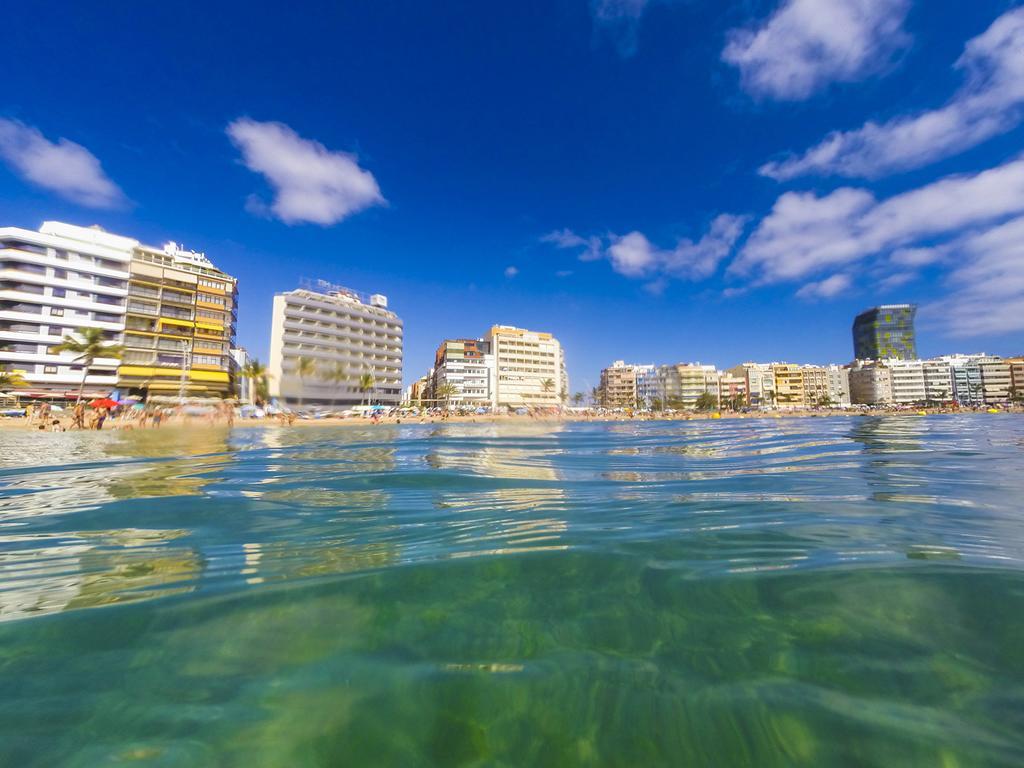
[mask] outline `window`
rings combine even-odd
[[[64,308],[52,307],[50,309],[50,316],[64,316]]]
[[[52,366],[48,365],[43,367],[43,374],[57,374],[58,370],[57,366]]]

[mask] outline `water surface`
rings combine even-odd
[[[1024,418],[966,415],[698,422],[470,424],[85,433],[0,432],[0,766],[41,766],[527,766],[1021,766],[1024,760]]]

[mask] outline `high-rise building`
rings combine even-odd
[[[856,316],[853,327],[854,358],[861,360],[899,359],[908,360],[917,359],[916,341],[914,331],[914,320],[917,307],[911,304],[879,305]]]
[[[719,374],[714,365],[709,365],[698,363],[681,363],[672,365],[663,365],[658,368],[658,381],[659,397],[665,407],[675,409],[692,409],[696,407],[698,399],[705,394],[709,394],[717,398],[719,393]]]
[[[804,374],[800,365],[785,363],[772,364],[776,397],[776,405],[781,408],[795,408],[804,407],[806,401],[804,387]]]
[[[287,407],[344,407],[367,402],[385,405],[399,405],[401,398],[403,347],[403,323],[396,314],[388,310],[386,297],[379,294],[368,296],[321,280],[308,286],[275,295],[272,310],[270,355],[268,369],[271,396]]]
[[[926,404],[948,403],[953,401],[953,388],[951,367],[948,361],[940,359],[930,359],[922,361],[922,371],[924,379],[925,395]]]
[[[602,370],[600,375],[599,398],[601,406],[605,408],[633,408],[638,400],[637,375],[636,366],[628,365],[622,360],[613,362],[613,365]]]
[[[923,362],[919,360],[902,360],[892,359],[883,362],[891,371],[892,402],[903,405],[918,404],[924,403],[927,399],[927,390]]]
[[[1012,378],[1011,365],[1005,360],[995,357],[991,357],[979,361],[984,402],[989,405],[1007,403],[1011,400]]]
[[[488,342],[474,339],[453,339],[444,341],[436,351],[432,385],[435,400],[438,405],[457,408],[491,407],[496,381],[495,359]]]
[[[651,408],[655,400],[659,397],[658,390],[657,369],[655,365],[651,364],[633,366],[636,373],[636,385],[638,402],[642,404],[644,408]]]
[[[492,404],[494,408],[545,407],[555,407],[562,404],[564,395],[569,391],[562,347],[550,333],[536,332],[505,325],[498,325],[492,327],[483,340],[488,343],[494,358],[497,373]]]
[[[960,406],[981,406],[984,402],[984,391],[981,376],[981,370],[977,362],[986,355],[963,355],[957,354],[938,358],[950,365],[953,398]]]
[[[37,232],[13,227],[0,228],[0,369],[19,371],[33,392],[59,396],[76,394],[86,372],[72,353],[57,353],[52,350],[67,335],[76,336],[79,328],[99,328],[110,343],[119,343],[123,330],[129,268],[136,240],[111,234],[96,227],[80,227],[48,220]],[[90,396],[106,395],[116,386],[118,359],[100,357],[94,361],[85,380],[85,393]]]
[[[735,408],[742,407],[748,404],[747,380],[745,376],[737,375],[724,371],[718,374],[718,392],[717,397],[719,405],[724,408]]]
[[[849,367],[832,364],[825,367],[828,380],[828,391],[829,401],[832,405],[841,406],[847,406],[851,404],[849,376]]]
[[[1016,357],[1007,359],[1011,370],[1011,400],[1018,401],[1024,401],[1024,357]]]
[[[235,395],[230,352],[234,342],[237,313],[237,280],[218,269],[204,254],[186,250],[175,243],[168,243],[160,249],[138,244],[133,249],[128,288],[128,298],[121,364],[118,373],[118,387],[147,398],[155,395],[205,397],[226,397]]]
[[[872,361],[856,360],[850,368],[849,379],[851,398],[852,403],[871,405],[887,405],[893,402],[892,370],[882,363]]]
[[[80,387],[84,371],[72,354],[51,351],[66,335],[76,336],[80,328],[100,328],[108,340],[124,346],[121,359],[96,358],[85,381],[87,396],[108,394],[114,387],[147,397],[154,394],[231,395],[231,369],[228,351],[234,339],[236,280],[220,271],[202,254],[184,250],[171,243],[158,250],[132,238],[111,234],[97,227],[81,227],[58,222],[45,222],[38,232],[10,228],[0,229],[0,262],[5,276],[0,281],[0,342],[7,344],[0,352],[0,365],[22,371],[31,388],[50,395],[63,395]]]

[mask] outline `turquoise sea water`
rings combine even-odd
[[[568,766],[1024,766],[1024,418],[969,415],[646,423],[416,425],[94,433],[0,433],[0,766]]]

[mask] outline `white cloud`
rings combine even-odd
[[[765,22],[754,28],[731,30],[721,58],[740,70],[742,85],[752,95],[792,101],[805,99],[834,82],[853,82],[884,69],[890,62],[894,53],[908,44],[909,38],[902,26],[910,5],[909,0],[783,0],[777,11]]]
[[[324,225],[334,224],[366,208],[386,203],[374,176],[359,166],[355,157],[345,152],[329,150],[318,142],[302,138],[288,126],[278,122],[259,122],[246,118],[239,118],[228,125],[227,134],[242,153],[243,164],[250,170],[263,175],[275,192],[273,201],[268,205],[257,198],[250,198],[246,208],[253,212],[267,212],[288,224],[308,222]]]
[[[855,131],[831,133],[820,143],[803,154],[763,165],[759,173],[777,180],[786,180],[810,173],[853,177],[876,178],[885,174],[919,167],[966,150],[1015,127],[1024,119],[1024,8],[1017,8],[1000,17],[981,35],[969,41],[954,67],[964,73],[966,82],[944,107],[908,116],[901,116],[881,124],[870,121]]]
[[[32,184],[52,191],[78,204],[93,208],[114,208],[125,205],[127,201],[122,191],[105,173],[98,159],[86,148],[65,138],[51,142],[37,129],[15,120],[0,119],[0,157],[21,177]]]
[[[833,275],[804,285],[796,294],[803,298],[822,298],[845,289],[851,265],[862,264],[857,271],[876,276],[878,290],[891,290],[916,279],[918,267],[953,267],[944,277],[951,294],[923,308],[922,315],[951,336],[966,337],[1024,332],[1024,157],[976,174],[952,176],[880,201],[864,190],[844,188],[820,198],[812,194],[783,194],[756,229],[729,268],[729,273],[753,278],[746,286],[795,280],[825,272]]]
[[[796,292],[796,297],[804,299],[824,299],[834,297],[848,290],[852,283],[850,276],[839,273],[820,281],[806,284]]]
[[[606,240],[598,236],[583,237],[568,229],[555,230],[541,237],[541,241],[564,249],[584,247],[579,257],[582,262],[605,258],[611,263],[613,270],[624,276],[632,278],[654,278],[645,288],[650,292],[660,294],[667,283],[662,278],[697,280],[706,279],[716,272],[720,263],[727,258],[742,235],[750,217],[727,214],[721,214],[713,220],[706,234],[698,241],[684,238],[677,241],[674,247],[666,249],[656,246],[642,232],[633,231],[621,236],[610,234]]]
[[[861,189],[841,188],[824,197],[808,193],[786,193],[777,200],[771,213],[762,220],[729,268],[733,275],[754,275],[758,282],[765,283],[799,279],[822,270],[839,267],[898,248],[932,246],[931,239],[957,237],[962,231],[999,223],[999,219],[1024,212],[1024,159],[1016,159],[1001,166],[972,175],[952,176],[878,202],[871,193]]]
[[[628,277],[642,277],[654,274],[659,274],[680,279],[699,280],[710,277],[717,269],[721,261],[727,257],[742,234],[748,217],[725,214],[721,214],[713,221],[707,233],[697,242],[687,239],[680,239],[673,249],[661,249],[653,245],[644,234],[635,231],[620,237],[612,236],[607,255],[615,271]]]
[[[635,231],[620,237],[613,237],[612,242],[607,249],[608,257],[615,271],[627,277],[641,277],[652,271],[661,258],[663,252],[658,251],[642,233]]]
[[[667,278],[661,277],[644,284],[643,288],[645,291],[653,296],[659,296],[663,295],[668,285]]]
[[[593,261],[601,259],[603,247],[602,239],[598,236],[583,237],[567,228],[550,232],[540,238],[541,242],[550,243],[561,249],[585,248],[579,255],[580,261]]]
[[[960,257],[961,265],[948,276],[947,282],[953,289],[952,295],[939,302],[924,309],[952,336],[967,337],[991,334],[1004,334],[1024,331],[1024,217],[1019,217],[993,228],[963,237],[954,244],[955,251]]]
[[[518,275],[519,271],[517,267],[513,266],[509,266],[504,269],[504,274],[506,278],[512,278]]]
[[[948,253],[948,247],[918,247],[916,248],[899,248],[890,255],[890,261],[897,266],[906,267],[920,267],[934,264],[945,259]]]
[[[630,56],[636,52],[638,28],[642,17],[651,0],[591,0],[590,9],[596,28],[603,31],[623,56]]]
[[[911,282],[917,278],[917,274],[912,272],[897,272],[881,279],[878,283],[878,288],[882,291],[889,291],[907,284]]]

